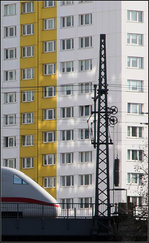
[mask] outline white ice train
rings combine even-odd
[[[24,217],[29,216],[43,216],[56,217],[60,215],[61,211],[60,205],[58,203],[50,194],[28,176],[18,170],[6,167],[1,167],[1,199],[2,203],[1,208],[3,215],[15,215],[15,213],[20,213],[18,214]]]

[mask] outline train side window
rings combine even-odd
[[[16,175],[14,175],[13,179],[13,183],[16,184],[27,184],[25,181],[18,176]]]

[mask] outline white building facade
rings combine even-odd
[[[1,118],[2,116],[1,123],[1,164],[5,166],[13,167],[19,169],[19,163],[20,157],[19,159],[20,151],[19,138],[20,130],[19,132],[20,122],[20,62],[20,16],[19,12],[20,10],[20,1],[7,1],[7,4],[3,2],[1,4]]]
[[[57,197],[58,201],[70,203],[95,202],[95,182],[96,152],[91,143],[90,130],[88,133],[88,123],[93,107],[94,84],[98,84],[99,48],[99,42],[100,34],[106,34],[107,58],[107,70],[108,94],[109,107],[114,106],[118,106],[118,124],[110,128],[111,135],[114,145],[110,147],[110,189],[116,188],[119,189],[119,193],[115,191],[111,194],[112,201],[117,202],[117,201],[126,202],[126,200],[139,204],[143,203],[141,196],[138,192],[138,188],[141,183],[141,172],[136,172],[135,166],[143,162],[144,150],[144,146],[147,142],[147,126],[142,123],[147,123],[147,117],[143,113],[148,111],[147,102],[147,88],[148,84],[147,71],[148,62],[147,55],[147,25],[148,21],[147,8],[147,2],[143,2],[119,1],[68,1],[57,2],[57,46],[58,74],[57,85],[58,89],[57,112],[57,129],[58,133],[57,162],[58,160],[57,171],[58,184]],[[113,177],[114,159],[119,158],[119,181],[117,186],[114,186]]]

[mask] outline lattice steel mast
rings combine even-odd
[[[95,201],[95,216],[110,216],[110,195],[109,166],[109,144],[113,144],[109,138],[108,131],[108,125],[117,123],[117,118],[114,116],[109,116],[112,114],[116,114],[118,109],[114,106],[108,109],[107,93],[108,95],[107,83],[106,60],[106,38],[105,34],[100,34],[100,51],[99,56],[100,54],[99,73],[99,87],[97,90],[97,85],[94,86],[94,111],[92,112],[94,115],[94,139],[92,142],[96,150],[96,178]],[[96,113],[97,114],[97,137],[96,135]],[[98,99],[98,111],[96,111],[96,102]],[[96,137],[98,138],[96,142]]]

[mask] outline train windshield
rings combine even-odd
[[[14,175],[13,178],[13,183],[16,184],[27,184],[23,179],[16,175]]]

